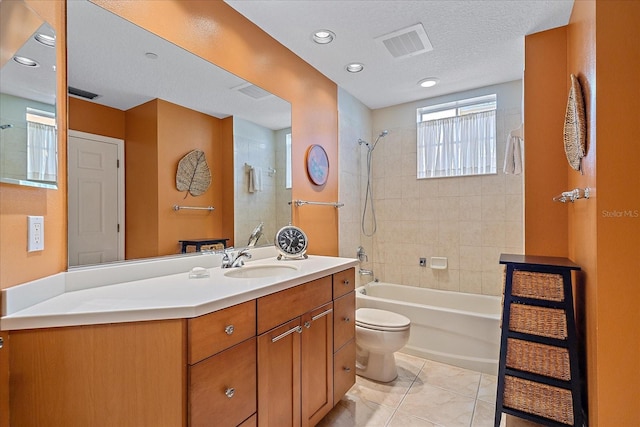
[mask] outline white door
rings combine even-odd
[[[124,166],[120,160],[124,141],[115,139],[73,131],[69,131],[68,144],[68,236],[69,266],[93,264],[124,259],[124,206],[123,185],[120,179]]]

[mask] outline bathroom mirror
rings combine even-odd
[[[0,61],[0,182],[21,185],[57,189],[57,169],[58,163],[56,113],[56,53],[55,30],[23,1],[1,1],[0,6],[0,49],[2,53]]]
[[[222,120],[233,117],[233,167],[212,168],[212,181],[221,180],[221,174],[234,174],[223,178],[234,189],[233,236],[197,234],[192,230],[171,238],[171,243],[150,256],[166,256],[180,252],[179,239],[232,238],[236,247],[246,246],[252,230],[263,221],[263,236],[256,245],[272,244],[272,237],[278,228],[290,222],[290,189],[285,189],[285,142],[291,131],[291,107],[289,103],[173,44],[88,1],[67,1],[68,83],[70,88],[69,129],[86,132],[77,122],[86,119],[87,107],[78,115],[78,106],[99,105],[121,114],[127,123],[121,127],[125,135],[132,127],[127,114],[142,105],[158,100],[171,104],[174,110],[194,112]],[[175,182],[158,178],[158,195],[150,198],[143,194],[125,194],[126,228],[139,228],[149,226],[145,218],[132,218],[132,212],[159,212],[160,220],[168,218],[174,221],[170,227],[159,226],[164,234],[169,227],[174,231],[194,220],[218,221],[226,207],[216,205],[213,212],[173,210],[174,204],[190,207],[206,206],[202,198],[189,196],[171,200],[167,193],[175,192]],[[149,156],[155,159],[154,167],[175,177],[175,168],[179,159],[162,159],[156,147],[150,147]],[[158,133],[184,125],[182,116],[172,115],[170,121],[157,115],[158,123],[154,123]],[[175,150],[185,154],[194,148],[192,139],[182,138],[174,132],[171,142]],[[250,169],[260,177],[260,186],[249,191]],[[70,265],[85,265],[114,260],[93,258],[85,262],[73,262],[70,254]],[[68,229],[77,229],[77,221],[70,208]],[[144,173],[152,173],[144,164],[134,167]],[[126,261],[148,256],[131,256],[127,245]],[[126,154],[124,161],[129,169],[133,164]],[[207,162],[213,162],[217,153],[210,153]],[[124,146],[134,140],[124,135]],[[106,119],[105,115],[94,120]],[[114,123],[107,123],[104,130]],[[105,132],[104,136],[115,137]]]

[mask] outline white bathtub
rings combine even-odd
[[[465,368],[496,375],[498,368],[500,333],[501,297],[436,290],[391,284],[382,282],[372,282],[356,289],[356,306],[382,309],[402,314],[411,320],[410,340],[401,352]]]

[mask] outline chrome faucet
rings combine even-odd
[[[359,274],[362,275],[369,275],[373,277],[374,274],[372,270],[369,270],[360,268],[359,270]]]
[[[229,251],[225,250],[222,259],[221,268],[233,268],[240,267],[244,265],[244,258],[250,259],[252,256],[249,252],[249,248],[247,248],[237,251]]]

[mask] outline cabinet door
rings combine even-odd
[[[281,427],[300,426],[301,420],[301,381],[300,376],[301,318],[297,317],[281,326],[273,329],[259,336],[258,343],[258,425],[262,427],[275,426]]]
[[[330,411],[333,405],[333,303],[329,303],[307,313],[302,316],[303,331],[301,336],[302,342],[302,426],[314,426]]]
[[[236,426],[256,412],[256,338],[252,338],[244,342],[189,367],[189,427],[206,426]]]

